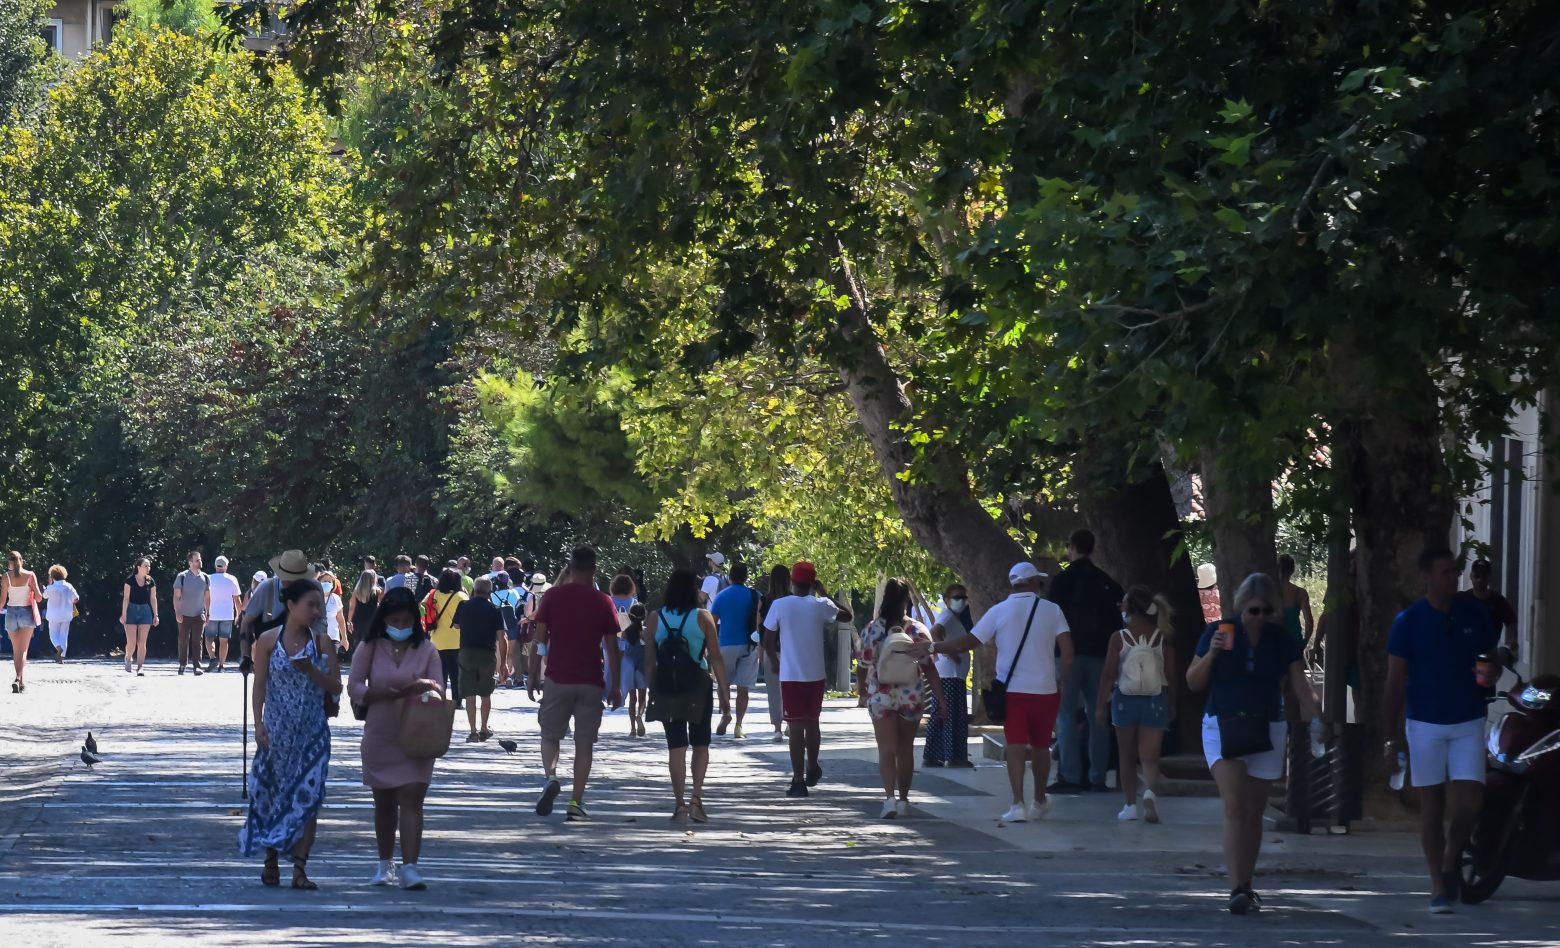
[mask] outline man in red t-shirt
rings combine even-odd
[[[573,720],[575,751],[573,792],[566,814],[567,821],[587,821],[591,818],[582,803],[592,764],[593,749],[603,713],[604,692],[614,710],[621,706],[620,677],[621,652],[615,647],[603,649],[604,640],[615,639],[620,629],[612,599],[595,587],[596,552],[583,546],[571,555],[568,581],[549,590],[536,613],[533,634],[534,646],[527,683],[528,696],[535,701],[535,682],[541,680],[542,658],[546,656],[546,678],[538,714],[542,759],[548,782],[535,810],[539,816],[549,815],[561,786],[555,775],[563,738]],[[604,681],[604,664],[611,674]]]

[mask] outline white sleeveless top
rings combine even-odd
[[[8,588],[7,606],[14,608],[24,608],[31,605],[30,588],[24,577],[22,585],[12,585],[13,578],[8,573],[5,580]]]

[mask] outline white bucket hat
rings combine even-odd
[[[1197,569],[1197,585],[1199,589],[1209,589],[1217,586],[1217,572],[1214,564],[1210,563],[1203,563]]]

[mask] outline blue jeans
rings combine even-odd
[[[1109,762],[1110,727],[1095,722],[1095,707],[1105,660],[1103,656],[1074,656],[1066,683],[1062,683],[1062,693],[1057,728],[1059,751],[1059,776],[1062,781],[1104,785]],[[1080,742],[1075,720],[1080,704],[1084,708],[1088,727],[1088,750],[1089,766],[1088,781],[1083,780]]]

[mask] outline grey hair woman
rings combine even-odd
[[[1202,729],[1204,753],[1223,802],[1223,849],[1231,886],[1228,911],[1240,915],[1261,909],[1261,901],[1251,884],[1263,834],[1263,818],[1272,782],[1283,775],[1286,728],[1283,684],[1286,678],[1306,717],[1320,718],[1320,704],[1304,671],[1300,644],[1288,635],[1274,617],[1284,604],[1278,584],[1267,574],[1248,575],[1235,594],[1236,615],[1206,626],[1185,678],[1193,691],[1209,691]]]

